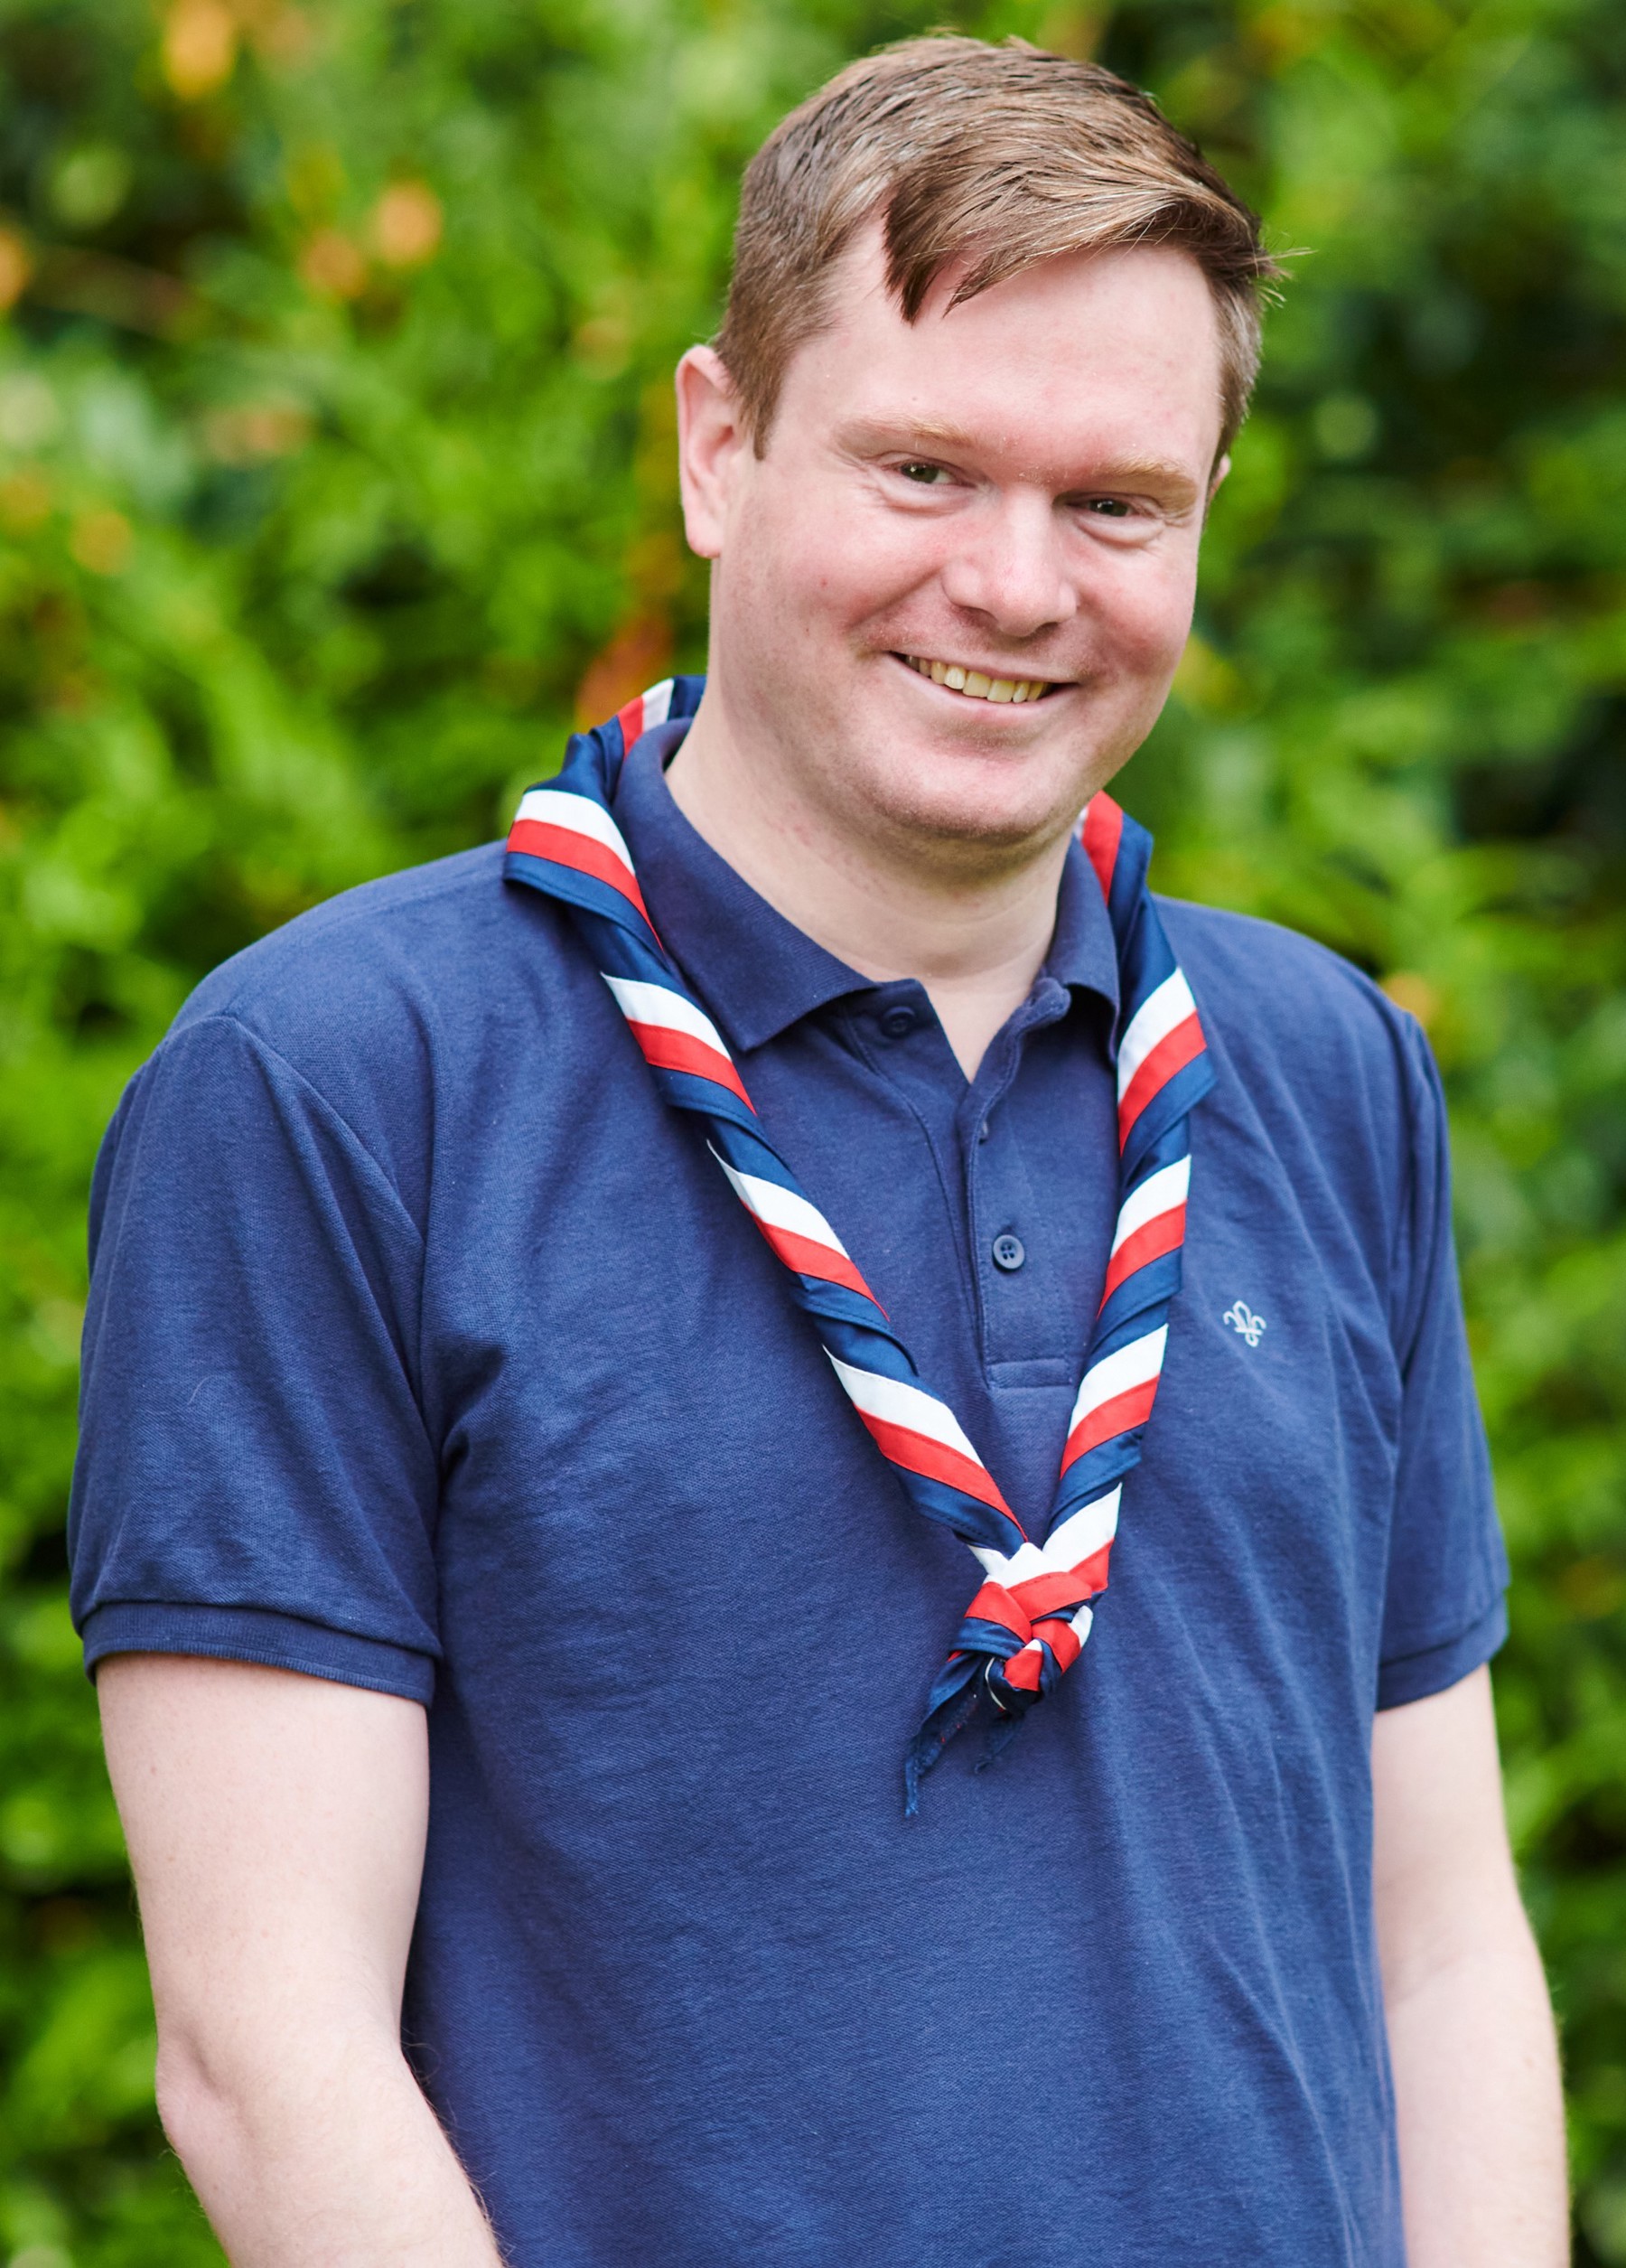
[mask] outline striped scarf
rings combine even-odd
[[[804,1192],[762,1129],[726,1045],[658,938],[612,808],[624,754],[645,730],[697,709],[704,679],[668,679],[590,733],[573,736],[558,779],[526,792],[509,838],[503,875],[566,904],[667,1102],[696,1116],[714,1159],[785,1270],[789,1292],[809,1317],[851,1405],[919,1514],[950,1529],[967,1545],[982,1573],[906,1757],[906,1811],[915,1811],[920,1779],[979,1710],[992,1715],[994,1753],[1076,1661],[1092,1624],[1092,1601],[1106,1587],[1124,1479],[1138,1461],[1163,1367],[1170,1306],[1179,1288],[1190,1168],[1189,1115],[1214,1080],[1193,1001],[1145,886],[1152,839],[1102,792],[1085,810],[1080,838],[1105,895],[1120,970],[1120,1004],[1116,1031],[1120,1163],[1118,1214],[1107,1272],[1047,1521],[1031,1534],[1010,1507],[948,1404],[932,1392],[837,1233]]]

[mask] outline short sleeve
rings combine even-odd
[[[89,1667],[112,1652],[156,1651],[249,1660],[428,1701],[438,1655],[434,1534],[439,1467],[422,1417],[417,1370],[423,1249],[417,1228],[378,1165],[308,1079],[234,1017],[214,1014],[179,1027],[130,1085],[102,1148],[91,1197],[91,1278],[81,1394],[81,1438],[70,1522],[73,1610]]]
[[[1402,1382],[1401,1429],[1380,1651],[1378,1707],[1394,1707],[1445,1689],[1489,1660],[1505,1638],[1508,1563],[1497,1518],[1488,1449],[1472,1373],[1451,1223],[1449,1152],[1444,1103],[1435,1066],[1420,1028],[1407,1017],[1402,1029],[1410,1097],[1408,1186],[1395,1274],[1397,1304],[1394,1322]]]

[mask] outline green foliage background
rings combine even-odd
[[[1276,246],[1309,248],[1270,332],[1266,384],[1213,520],[1196,642],[1126,797],[1158,829],[1162,885],[1294,923],[1373,969],[1428,1024],[1452,1089],[1464,1275],[1518,1579],[1499,1687],[1514,1828],[1566,2033],[1583,2262],[1626,2263],[1626,790],[1620,764],[1626,678],[1626,14],[1614,0],[1143,0],[1088,8],[823,0],[0,0],[0,2255],[17,2268],[219,2261],[153,2121],[150,2015],[115,1822],[62,1595],[85,1190],[98,1138],[123,1082],[205,969],[318,897],[493,834],[518,784],[549,766],[579,700],[598,711],[702,646],[704,585],[679,542],[670,456],[669,365],[716,320],[739,166],[774,116],[850,53],[939,21],[1094,53],[1151,86],[1267,213]]]

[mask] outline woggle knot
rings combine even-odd
[[[1006,1713],[1022,1714],[1037,1701],[1050,1693],[1079,1654],[1083,1641],[1070,1620],[1044,1619],[1034,1625],[1029,1639],[1005,1661],[990,1658],[986,1682],[990,1693]]]
[[[1077,1657],[1080,1643],[1070,1635],[1070,1617],[1104,1586],[1104,1567],[1100,1578],[1083,1569],[1050,1571],[1010,1589],[995,1581],[986,1581],[971,1603],[956,1640],[956,1651],[988,1651],[997,1659],[1012,1659],[1050,1645],[1064,1672]],[[1012,1682],[1026,1684],[1026,1677]]]
[[[784,1271],[789,1294],[808,1315],[843,1393],[917,1513],[956,1533],[978,1560],[985,1579],[963,1619],[906,1759],[906,1811],[914,1813],[920,1778],[980,1710],[995,1718],[990,1752],[1004,1746],[1034,1703],[1055,1692],[1091,1629],[1093,1599],[1105,1589],[1124,1480],[1137,1464],[1162,1373],[1171,1305],[1179,1289],[1190,1172],[1189,1115],[1214,1082],[1194,1002],[1145,886],[1152,838],[1102,792],[1086,807],[1079,839],[1102,889],[1117,952],[1121,1003],[1116,1036],[1120,1204],[1107,1269],[1047,1521],[1029,1533],[948,1403],[925,1386],[911,1355],[829,1221],[805,1194],[762,1127],[724,1038],[658,937],[612,807],[625,754],[643,734],[698,709],[704,679],[666,679],[590,733],[572,736],[559,777],[526,793],[509,839],[503,876],[565,904],[665,1101],[699,1119],[711,1154]]]
[[[1075,1568],[1045,1568],[1011,1584],[987,1579],[976,1595],[958,1632],[949,1666],[967,1661],[980,1668],[986,1691],[1002,1714],[1019,1716],[1052,1691],[1080,1654],[1090,1616],[1087,1602],[1105,1588],[1110,1537]],[[1016,1560],[1043,1561],[1047,1549],[1027,1546]]]

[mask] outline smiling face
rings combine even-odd
[[[813,828],[855,834],[963,871],[1023,863],[1056,839],[1144,739],[1161,708],[1190,627],[1201,520],[1211,487],[1221,417],[1218,327],[1207,279],[1186,254],[1158,248],[1062,257],[1031,268],[951,310],[944,279],[911,326],[885,291],[878,227],[847,255],[831,323],[793,356],[761,457],[737,422],[716,358],[697,349],[680,380],[685,501],[691,544],[714,561],[710,707],[764,792],[790,796]]]

